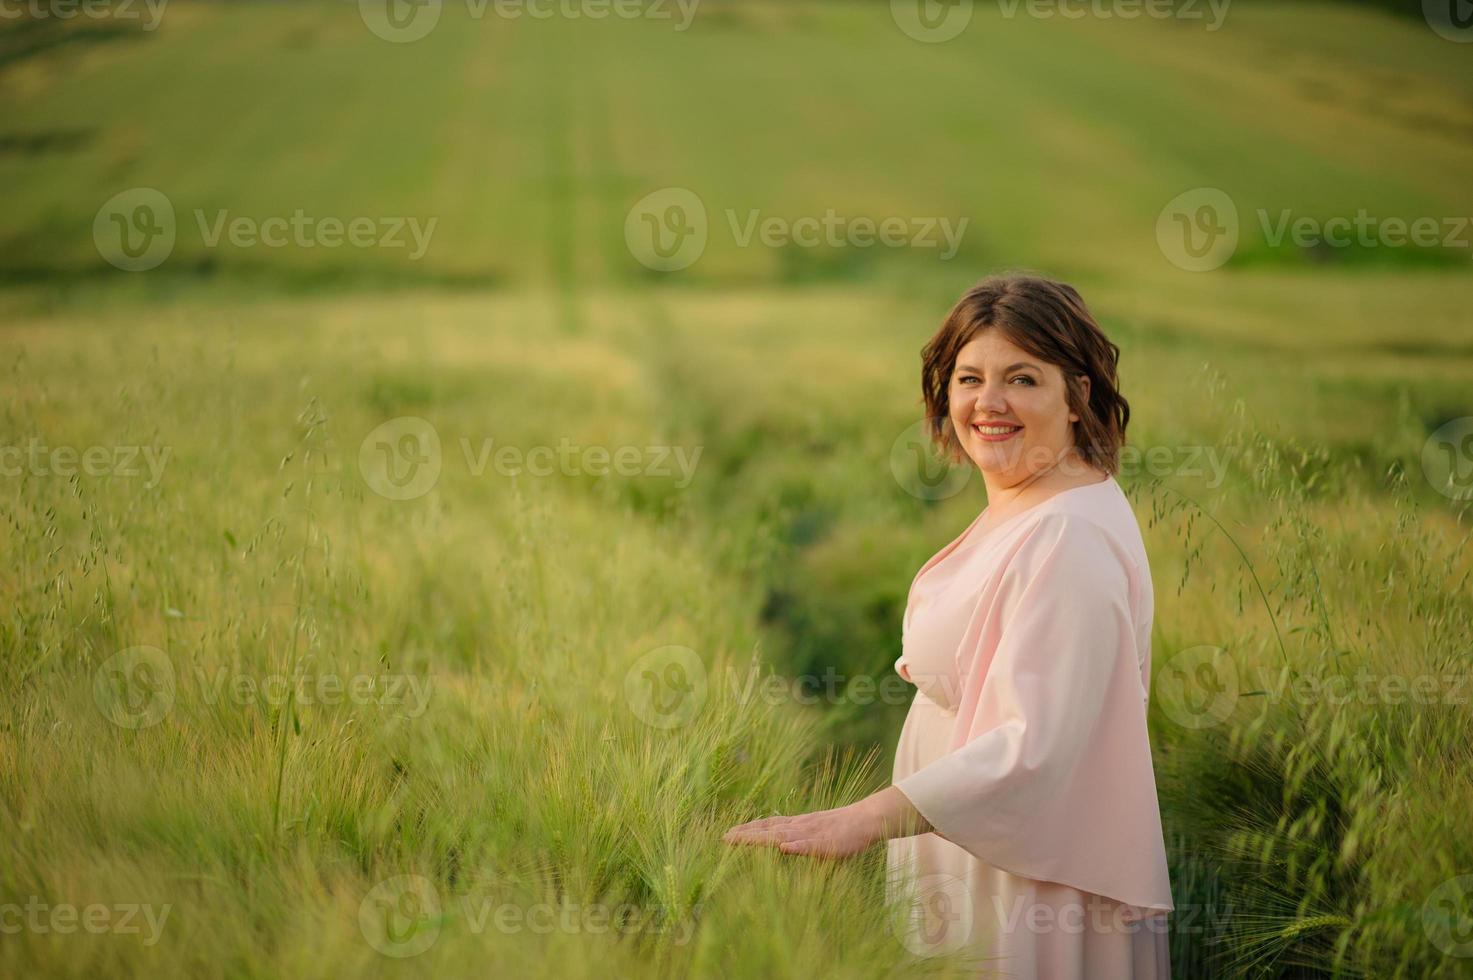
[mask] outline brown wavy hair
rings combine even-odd
[[[1074,425],[1075,446],[1088,463],[1114,476],[1131,411],[1118,386],[1119,347],[1108,339],[1075,289],[1067,284],[1029,274],[1000,274],[981,280],[963,295],[922,350],[922,388],[931,439],[940,451],[958,463],[964,455],[949,415],[949,385],[959,351],[985,329],[1000,329],[1011,343],[1063,371],[1068,408],[1080,418]],[[1079,375],[1090,377],[1087,403]]]

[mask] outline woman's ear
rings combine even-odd
[[[1088,405],[1090,388],[1090,378],[1088,374],[1080,374],[1076,376],[1080,380],[1081,400]],[[1070,422],[1075,422],[1079,421],[1079,417],[1076,413],[1070,412],[1069,416]]]

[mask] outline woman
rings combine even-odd
[[[985,279],[964,295],[923,350],[922,382],[932,438],[957,462],[965,455],[983,473],[988,505],[963,533],[921,566],[910,589],[896,671],[918,688],[899,739],[892,786],[849,806],[795,816],[776,816],[732,827],[725,841],[774,846],[793,854],[846,858],[886,840],[891,895],[912,902],[903,930],[906,945],[922,955],[963,951],[992,974],[1043,980],[1163,980],[1169,976],[1165,915],[1172,907],[1146,723],[1153,597],[1147,559],[1132,508],[1114,478],[1130,410],[1117,388],[1118,347],[1106,338],[1073,287],[1038,277],[1008,276]]]

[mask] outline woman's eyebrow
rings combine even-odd
[[[1003,374],[1021,368],[1030,368],[1034,370],[1041,370],[1038,366],[1029,362],[1017,362],[1003,369]],[[979,374],[985,373],[981,368],[966,364],[958,364],[955,370]]]

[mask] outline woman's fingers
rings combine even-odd
[[[728,832],[725,839],[732,842],[771,843],[776,843],[797,838],[803,833],[795,828],[787,827],[774,827],[766,829]]]
[[[732,827],[722,836],[726,843],[776,846],[785,853],[825,856],[838,856],[844,849],[834,838],[834,811],[817,811],[809,813],[790,816],[781,815],[758,819]]]
[[[829,817],[835,814],[835,810],[829,809],[790,815],[775,814],[767,817],[751,820],[738,825],[731,829],[746,828],[755,828],[759,829],[795,821],[807,821]]]
[[[780,843],[778,849],[785,853],[803,855],[828,857],[834,854],[833,842],[826,839],[808,838],[801,838]]]
[[[820,858],[838,858],[857,853],[860,848],[847,843],[841,834],[836,836],[835,829],[821,821],[792,818],[769,818],[762,827],[732,828],[722,839],[731,844],[777,847],[782,853]],[[813,814],[803,815],[812,818]]]
[[[727,843],[776,846],[782,853],[830,858],[843,858],[858,854],[879,839],[863,815],[856,815],[853,808],[819,811],[791,816],[775,816],[752,821],[733,827],[722,837]]]
[[[780,843],[804,834],[800,827],[801,817],[778,816],[754,821],[731,828],[723,835],[723,840],[734,843]]]
[[[750,821],[737,825],[732,830],[753,829],[764,829],[774,824],[775,822],[788,820],[793,818],[783,816],[774,816]]]

